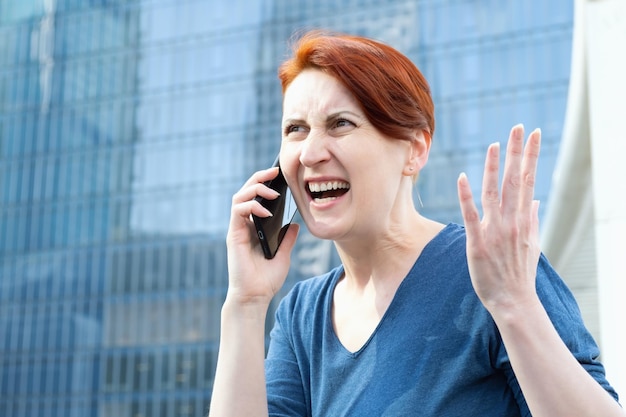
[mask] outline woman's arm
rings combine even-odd
[[[483,218],[481,219],[475,205],[467,178],[462,173],[458,182],[459,199],[467,233],[467,253],[469,270],[475,291],[493,318],[500,332],[514,372],[533,416],[569,416],[626,416],[619,404],[595,381],[577,361],[558,334],[536,292],[535,280],[540,251],[539,247],[538,202],[533,199],[535,177],[540,145],[540,130],[531,133],[525,147],[523,126],[515,126],[511,132],[507,148],[501,191],[499,187],[499,147],[496,143],[488,148],[482,187]]]
[[[262,184],[278,175],[278,168],[274,168],[255,173],[233,197],[231,216],[227,238],[229,282],[229,286],[225,302],[222,308],[221,322],[220,345],[209,414],[210,417],[241,417],[267,416],[268,412],[264,371],[265,337],[265,320],[270,302],[283,284],[289,268],[289,257],[298,233],[298,226],[294,224],[290,226],[275,257],[270,260],[265,259],[257,240],[251,215],[266,216],[270,213],[253,199],[258,195],[268,198],[277,198],[277,193]]]
[[[264,371],[264,339],[265,319],[267,308],[251,306],[246,307],[227,300],[222,308],[220,342],[216,372],[211,400],[209,417],[228,416],[268,416]]]
[[[622,416],[626,415],[614,399],[583,367],[575,358],[558,334],[541,303],[537,300],[536,304],[520,307],[516,312],[492,313],[505,345],[514,372],[533,416]]]

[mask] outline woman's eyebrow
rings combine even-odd
[[[344,115],[350,115],[358,118],[362,120],[363,116],[359,114],[349,110],[341,110],[336,112],[335,112],[327,116],[327,120],[332,120]]]
[[[284,127],[295,124],[306,124],[306,121],[302,120],[304,119],[294,118],[288,118],[283,121],[282,126]]]
[[[354,112],[350,110],[340,110],[330,114],[325,117],[326,121],[330,121],[342,116],[349,115],[363,120],[364,116]],[[308,124],[306,120],[298,117],[289,117],[282,122],[282,126],[285,127],[294,124],[304,124],[304,125]]]

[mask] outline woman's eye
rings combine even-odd
[[[351,126],[355,125],[353,123],[346,119],[337,119],[335,123],[335,127],[339,128],[344,127]]]
[[[303,130],[301,126],[297,125],[288,125],[285,129],[285,134],[288,134],[301,131],[302,130]]]

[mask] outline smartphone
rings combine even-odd
[[[272,167],[279,167],[279,172],[276,178],[266,182],[265,185],[275,190],[280,194],[277,198],[272,200],[257,196],[256,200],[260,202],[262,206],[269,210],[273,216],[264,218],[252,215],[258,238],[264,254],[265,258],[272,259],[275,255],[285,234],[297,211],[296,205],[279,165],[279,158],[278,155]]]

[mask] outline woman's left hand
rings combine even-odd
[[[499,144],[492,144],[488,149],[485,164],[481,198],[483,211],[482,220],[475,204],[467,177],[462,173],[458,180],[458,193],[467,236],[467,255],[469,270],[474,288],[482,303],[492,314],[497,311],[505,311],[511,308],[523,308],[524,304],[537,302],[535,283],[538,260],[540,255],[539,242],[538,201],[533,200],[537,164],[540,148],[541,133],[539,129],[532,132],[524,146],[524,130],[522,124],[512,128],[507,146],[501,192],[499,188],[499,167],[500,149]]]

